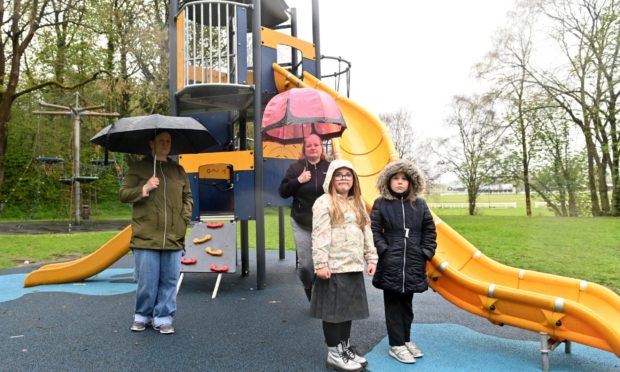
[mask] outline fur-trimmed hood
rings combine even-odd
[[[390,162],[382,171],[377,180],[377,188],[382,196],[386,199],[393,200],[397,198],[390,192],[389,186],[391,177],[400,172],[404,172],[409,181],[409,189],[407,197],[407,200],[414,201],[420,193],[424,192],[426,185],[425,176],[422,172],[412,161],[404,160],[395,160],[397,161]]]
[[[348,160],[342,159],[336,159],[331,162],[326,173],[325,180],[323,184],[323,188],[325,193],[329,194],[329,186],[331,182],[334,173],[337,169],[342,168],[346,168],[350,169],[353,174],[354,178],[358,179],[356,173],[352,165]]]

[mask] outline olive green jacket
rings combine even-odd
[[[137,248],[163,250],[179,250],[184,248],[184,242],[187,226],[192,216],[193,201],[188,178],[183,168],[178,164],[170,159],[166,161],[157,161],[156,174],[160,182],[158,188],[151,191],[147,197],[142,198],[142,188],[153,174],[153,159],[150,155],[130,166],[119,193],[120,200],[125,203],[133,203],[131,248]]]

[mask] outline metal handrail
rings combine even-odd
[[[319,77],[322,81],[323,78],[329,78],[334,77],[335,79],[334,89],[339,92],[340,82],[340,78],[344,73],[346,80],[346,96],[349,97],[350,95],[350,80],[351,62],[342,58],[341,56],[335,57],[331,56],[321,55],[321,60],[326,59],[334,60],[338,61],[338,65],[339,71],[335,72],[332,74],[323,75],[323,74]],[[341,63],[346,64],[346,68],[340,70]]]
[[[191,1],[182,5],[176,17],[183,14],[184,25],[183,36],[183,86],[202,84],[238,84],[239,80],[238,71],[236,71],[238,52],[237,42],[231,37],[238,37],[237,27],[237,7],[252,8],[252,4],[245,4],[232,1],[218,0]],[[216,22],[212,21],[214,16],[218,18]],[[225,22],[222,22],[222,16],[225,16]]]

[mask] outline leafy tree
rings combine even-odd
[[[538,126],[546,128],[538,132],[540,141],[542,145],[532,170],[533,177],[532,186],[554,211],[559,216],[576,216],[585,212],[579,206],[579,193],[586,189],[585,152],[575,150],[574,142],[570,122],[563,114],[562,110],[557,107],[538,110]]]
[[[13,105],[18,97],[52,86],[68,89],[75,89],[96,79],[101,71],[94,72],[90,77],[78,82],[72,86],[65,85],[63,81],[59,81],[44,74],[38,79],[33,78],[34,75],[30,72],[25,75],[29,77],[25,84],[20,82],[20,78],[24,70],[28,71],[28,67],[25,63],[29,49],[34,43],[34,38],[47,28],[57,27],[58,30],[63,30],[63,24],[69,22],[60,16],[66,14],[81,2],[76,0],[72,1],[33,0],[24,2],[20,0],[0,0],[0,16],[3,32],[0,36],[0,190],[4,182],[9,133],[9,122]],[[58,53],[54,73],[62,74],[64,70],[59,64],[63,64],[64,58]]]
[[[468,196],[468,211],[470,215],[474,215],[476,210],[476,200],[480,192],[480,187],[484,184],[493,183],[498,177],[501,169],[497,166],[503,141],[502,134],[502,128],[498,125],[494,108],[494,99],[490,96],[455,96],[453,100],[452,111],[447,120],[448,125],[456,130],[457,135],[451,138],[446,139],[438,146],[444,150],[440,163],[445,169],[454,173],[462,184],[466,187]]]
[[[508,138],[514,153],[509,159],[508,175],[521,181],[524,188],[526,212],[527,216],[532,216],[530,177],[530,165],[533,154],[536,150],[536,127],[534,123],[536,106],[535,87],[529,80],[528,69],[530,65],[534,48],[533,31],[535,15],[531,7],[521,6],[511,14],[509,23],[503,28],[499,30],[493,50],[488,53],[484,61],[476,66],[479,78],[486,78],[494,83],[493,94],[499,98],[505,107],[506,113],[504,117],[504,122],[510,134]]]
[[[565,64],[559,71],[545,70],[530,70],[530,76],[534,82],[544,89],[583,135],[587,157],[588,184],[593,215],[618,214],[620,191],[618,180],[618,160],[620,153],[616,112],[619,98],[617,67],[620,62],[620,21],[618,17],[620,4],[614,1],[584,0],[577,2],[565,0],[552,0],[538,3],[539,8],[555,28],[552,34],[565,58]],[[610,203],[607,188],[607,170],[611,172],[615,199]]]

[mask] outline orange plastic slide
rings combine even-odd
[[[555,341],[569,340],[611,352],[620,358],[620,296],[600,285],[579,280],[509,267],[496,262],[484,255],[445,223],[435,216],[438,236],[438,246],[435,257],[427,266],[427,273],[431,281],[431,286],[435,291],[460,308],[485,318],[498,325],[506,324],[536,332],[545,332]],[[378,174],[389,161],[397,158],[393,144],[382,123],[374,116],[347,98],[342,96],[305,71],[303,82],[281,67],[273,65],[278,89],[283,90],[295,87],[310,87],[323,90],[335,98],[345,118],[347,129],[340,140],[332,142],[335,156],[350,160],[358,172],[365,201],[369,207],[378,195],[375,185]]]
[[[83,280],[99,273],[111,265],[123,256],[129,251],[129,245],[131,237],[131,226],[129,225],[94,252],[79,259],[68,262],[52,264],[46,265],[28,274],[24,281],[24,287],[28,287],[46,284],[56,284],[73,282]]]

